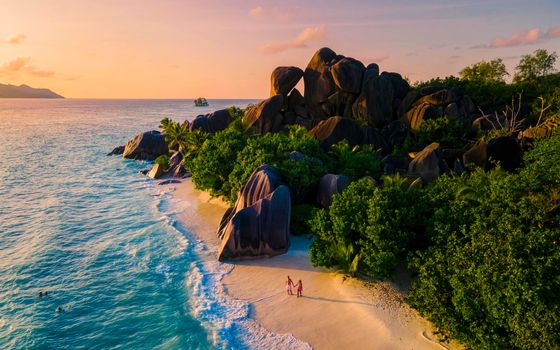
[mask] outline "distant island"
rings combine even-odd
[[[209,106],[209,104],[205,98],[201,97],[200,97],[194,100],[195,107],[202,107]]]
[[[27,85],[22,84],[18,86],[9,84],[0,84],[0,98],[64,98],[64,97],[48,89],[37,88],[33,88]]]

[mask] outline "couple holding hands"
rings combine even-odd
[[[301,297],[302,295],[303,287],[302,282],[300,279],[297,284],[294,284],[290,277],[291,276],[287,276],[286,285],[286,290],[288,295],[293,295],[293,288],[296,288],[297,296],[297,297]]]

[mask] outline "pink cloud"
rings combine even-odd
[[[276,42],[267,44],[259,48],[259,52],[266,54],[274,54],[293,48],[303,48],[307,47],[307,41],[319,41],[325,38],[325,25],[321,25],[316,27],[308,27],[299,33],[297,37],[291,40],[283,42]]]
[[[261,6],[257,6],[249,11],[249,15],[252,17],[258,17],[263,15],[264,13],[264,8]]]
[[[273,19],[278,22],[288,22],[292,20],[295,16],[297,12],[295,9],[282,9],[277,6],[269,7],[271,8],[266,8],[262,6],[258,6],[253,8],[249,11],[249,16],[255,18],[260,18]]]
[[[26,36],[22,34],[19,34],[8,38],[4,40],[5,43],[17,45],[23,43],[23,42],[26,38]]]
[[[540,28],[536,27],[529,30],[525,32],[521,32],[513,35],[507,38],[503,37],[499,37],[493,40],[489,47],[496,48],[511,47],[515,46],[526,45],[532,44],[538,42],[542,38],[544,33]]]
[[[550,39],[560,37],[560,26],[557,26],[550,29],[549,30],[546,35],[546,37]]]
[[[489,45],[478,45],[473,48],[502,48],[529,45],[549,40],[560,37],[560,26],[550,28],[546,33],[541,28],[537,27],[521,32],[512,35],[508,37],[498,37],[493,40]]]
[[[19,57],[0,67],[0,76],[14,76],[18,74],[28,74],[33,76],[46,78],[54,76],[55,73],[51,71],[41,70],[29,64],[30,60],[31,59],[23,57]]]

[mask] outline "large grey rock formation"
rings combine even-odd
[[[168,154],[168,148],[163,134],[158,131],[153,130],[151,131],[141,133],[127,143],[124,150],[123,155],[124,158],[143,160],[153,160],[159,156]]]
[[[225,213],[219,228],[218,235],[222,241],[218,253],[219,261],[247,259],[263,257],[269,257],[285,253],[289,247],[289,231],[291,208],[291,201],[289,189],[282,184],[281,175],[273,166],[263,165],[255,170],[239,194],[236,204]]]
[[[410,88],[408,84],[399,74],[395,73],[384,72],[380,75],[375,75],[375,69],[372,68],[369,73],[366,69],[367,76],[364,77],[361,93],[357,98],[352,108],[354,117],[377,127],[382,127],[396,119],[396,107],[405,96]]]
[[[278,94],[271,97],[251,107],[245,114],[244,119],[249,127],[256,126],[256,127],[260,134],[264,134],[268,132],[277,132],[281,130],[283,123],[283,117],[280,113],[283,106],[284,99],[282,95]]]
[[[304,72],[304,79],[305,87],[304,96],[307,108],[312,118],[320,119],[330,116],[323,110],[323,104],[327,103],[329,97],[336,92],[336,86],[331,72],[331,68],[339,59],[335,52],[328,48],[322,48],[315,53]]]
[[[271,77],[271,85],[270,96],[274,96],[280,94],[287,97],[291,90],[296,86],[299,81],[303,76],[303,72],[300,68],[291,66],[292,67],[278,67],[272,72]]]

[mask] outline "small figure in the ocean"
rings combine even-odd
[[[38,294],[38,297],[41,298],[42,298],[44,294],[43,293],[41,290]]]
[[[56,310],[57,313],[61,313],[65,311],[64,310],[61,306],[58,306],[58,308]]]
[[[291,276],[287,276],[286,285],[287,296],[288,295],[293,295],[292,288],[293,287],[295,286],[293,282],[290,277]]]
[[[302,293],[303,289],[302,281],[300,280],[299,280],[296,286],[297,293],[297,297],[302,297]]]

